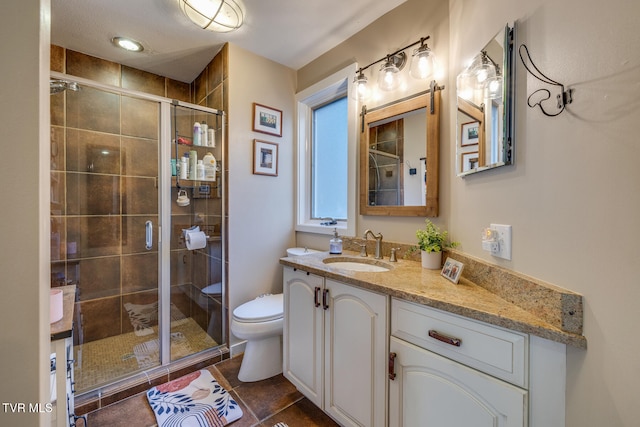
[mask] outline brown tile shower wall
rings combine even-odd
[[[157,224],[156,172],[158,160],[158,108],[156,103],[107,93],[83,87],[81,98],[70,92],[51,96],[51,259],[52,287],[75,282],[79,290],[79,300],[76,312],[82,314],[81,331],[74,331],[76,339],[82,337],[84,343],[133,330],[123,303],[146,304],[157,301],[158,265],[156,251],[146,251],[143,241],[134,237],[134,230],[140,230],[148,218]],[[227,104],[223,89],[226,82],[226,48],[222,50],[193,83],[185,83],[51,45],[51,70],[93,80],[102,83],[221,109]],[[193,210],[172,205],[172,223],[171,272],[172,300],[183,313],[194,317],[206,331],[209,314],[190,297],[210,282],[220,281],[221,274],[208,257],[222,257],[221,242],[213,243],[213,248],[208,254],[188,251],[176,237],[184,227],[197,223],[220,236],[220,199],[194,200]],[[91,150],[98,148],[120,153],[105,160],[92,157]],[[101,115],[82,114],[90,108],[100,107]],[[177,197],[173,188],[172,200]],[[106,116],[117,119],[100,119]]]
[[[212,60],[192,83],[192,87],[194,96],[193,103],[210,108],[228,112],[229,94],[229,79],[228,44],[225,44],[221,50]],[[228,163],[227,158],[229,137],[225,134],[224,141],[218,142],[213,154],[218,160],[222,159],[219,165],[225,177],[223,193],[227,199],[229,194],[228,187]],[[228,229],[220,230],[221,218],[210,218],[211,223],[219,225],[215,228],[215,235],[228,235]],[[226,255],[228,240],[223,240],[216,248],[221,258],[223,248]],[[222,264],[225,271],[225,277],[228,277],[228,258]],[[227,209],[222,213],[225,217],[225,227],[229,222],[229,215]],[[201,319],[196,319],[201,326],[207,322],[206,315]],[[229,116],[225,114],[225,128],[228,130]],[[217,206],[212,212],[221,212],[221,207]],[[226,301],[223,307],[228,307],[228,298],[225,294]],[[222,318],[228,318],[228,313],[224,312]],[[214,199],[213,202],[222,203],[220,199]],[[228,337],[228,327],[224,334]],[[213,337],[216,341],[221,342],[217,337]],[[222,275],[221,271],[216,274]],[[228,207],[228,203],[224,205]]]

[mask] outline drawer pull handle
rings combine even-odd
[[[397,356],[396,352],[391,352],[389,355],[389,359],[388,374],[389,380],[395,380],[396,376],[395,369],[395,360]]]
[[[433,338],[440,341],[454,346],[459,347],[461,346],[461,339],[445,335],[438,332],[434,330],[429,330],[428,335]]]
[[[323,292],[322,301],[322,305],[324,310],[328,310],[329,308],[328,297],[329,299],[329,290],[327,289],[326,288]]]
[[[321,305],[320,300],[320,296],[321,288],[319,287],[315,287],[314,294],[314,305],[316,308],[320,306]]]

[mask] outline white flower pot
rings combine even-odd
[[[437,270],[441,269],[442,265],[442,252],[431,252],[421,251],[422,267],[428,269],[432,269]]]

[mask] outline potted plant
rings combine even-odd
[[[440,269],[442,265],[442,250],[446,247],[454,247],[459,244],[456,242],[448,242],[448,232],[441,230],[437,227],[427,218],[425,221],[425,228],[417,230],[416,235],[418,241],[418,245],[411,249],[421,251],[422,263],[423,268],[432,269]]]

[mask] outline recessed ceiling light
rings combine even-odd
[[[142,44],[132,39],[124,37],[114,37],[110,40],[114,45],[123,49],[134,52],[140,52],[144,50]]]

